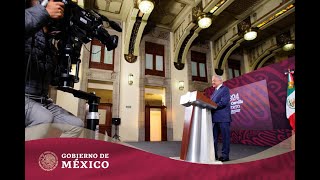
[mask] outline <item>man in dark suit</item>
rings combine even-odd
[[[216,159],[217,159],[223,162],[225,161],[229,161],[230,143],[230,124],[232,120],[231,118],[230,97],[230,93],[229,88],[223,85],[223,80],[221,76],[216,75],[212,76],[212,86],[216,89],[210,97],[211,100],[217,104],[217,108],[213,110],[212,111],[213,132],[214,140],[214,146]],[[222,136],[222,149],[220,158],[218,158],[218,142],[219,132],[221,132]]]

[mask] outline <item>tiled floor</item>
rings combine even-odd
[[[166,157],[179,157],[180,155],[181,145],[181,141],[168,141],[166,142],[124,142],[126,143],[133,146],[146,151],[152,153]],[[271,147],[265,147],[248,145],[238,144],[231,144],[230,149],[230,160],[234,160],[239,159],[256,154],[269,148]],[[218,147],[221,148],[221,145]]]
[[[229,157],[230,161],[225,162],[222,164],[228,164],[245,162],[257,160],[267,158],[285,153],[295,150],[295,134],[287,139],[276,145],[271,147],[255,146],[251,145],[237,144],[230,144],[230,152]],[[161,142],[122,142],[130,146],[132,146],[154,154],[155,154],[176,159],[180,159],[181,141],[165,141]],[[222,144],[219,144],[219,151],[222,147]]]

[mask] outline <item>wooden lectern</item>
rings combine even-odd
[[[181,148],[180,159],[192,162],[205,163],[212,163],[216,161],[215,158],[214,144],[212,124],[211,115],[211,110],[217,108],[217,104],[211,100],[202,93],[197,91],[189,92],[184,95],[180,97],[180,104],[185,106],[185,112],[183,132]]]

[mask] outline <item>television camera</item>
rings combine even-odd
[[[74,2],[70,0],[61,0],[65,4],[64,13],[64,17],[59,20],[53,21],[49,24],[48,29],[52,37],[56,40],[58,40],[57,46],[58,56],[58,67],[56,71],[56,77],[54,78],[53,85],[65,87],[69,87],[73,88],[75,83],[79,82],[79,69],[81,61],[79,58],[82,45],[88,43],[94,38],[98,40],[105,45],[108,51],[112,50],[116,48],[118,44],[118,36],[114,35],[110,35],[103,25],[103,20],[110,25],[110,27],[119,32],[123,32],[121,28],[118,24],[93,10],[89,9],[84,9],[79,6]],[[70,73],[72,69],[72,64],[76,64],[75,75],[71,75]]]
[[[104,20],[110,27],[119,32],[122,32],[121,27],[115,22],[100,14],[93,10],[83,9],[74,2],[70,0],[60,0],[65,4],[64,11],[64,16],[61,20],[52,21],[48,26],[48,30],[53,39],[58,40],[56,45],[58,58],[57,59],[57,67],[54,78],[51,84],[55,86],[60,90],[66,92],[71,93],[76,97],[87,100],[89,105],[89,111],[87,114],[87,128],[95,131],[99,122],[98,106],[100,102],[100,97],[96,96],[95,94],[73,89],[75,83],[79,82],[79,69],[81,61],[79,57],[82,45],[88,43],[94,38],[98,40],[105,45],[108,51],[115,49],[118,44],[118,36],[114,35],[110,35],[103,25]],[[75,75],[70,74],[72,69],[72,64],[76,64]],[[43,2],[48,0],[44,0]]]

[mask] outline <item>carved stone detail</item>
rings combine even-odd
[[[130,63],[132,63],[136,62],[137,58],[137,56],[134,56],[134,55],[130,53],[131,54],[125,54],[124,56],[126,61]]]

